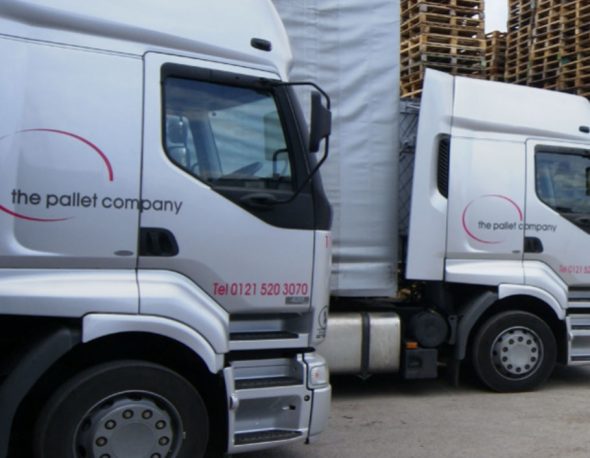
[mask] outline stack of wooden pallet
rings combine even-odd
[[[558,84],[559,89],[585,96],[590,98],[590,2],[581,0],[563,0],[561,7],[562,24],[561,66]]]
[[[485,77],[484,0],[401,0],[402,15],[401,38],[401,97],[418,97],[421,92],[425,68],[437,69],[456,75],[465,75],[479,77]]]
[[[535,17],[536,4],[535,0],[509,0],[508,23],[508,31],[506,37],[505,81],[512,83],[524,84],[528,83],[530,49]]]
[[[506,59],[505,81],[515,83],[550,89],[556,89],[590,97],[590,2],[586,0],[509,0],[509,10]]]
[[[496,31],[486,34],[486,78],[493,81],[504,81],[506,53],[506,33]]]
[[[534,25],[531,42],[529,64],[529,71],[527,81],[527,85],[556,90],[559,79],[564,48],[563,35],[563,19],[561,15],[562,0],[538,0],[534,16]]]

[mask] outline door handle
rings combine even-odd
[[[539,238],[535,237],[525,237],[524,246],[524,252],[527,253],[542,253],[544,249],[542,242]]]
[[[161,228],[140,228],[140,256],[165,257],[172,257],[177,255],[179,251],[177,242],[171,231]]]
[[[275,196],[269,193],[259,192],[243,195],[240,199],[240,203],[241,203],[249,207],[261,210],[270,210],[275,205],[280,202]]]

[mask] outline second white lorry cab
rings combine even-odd
[[[419,115],[404,279],[400,280],[419,301],[395,301],[388,306],[382,299],[378,309],[369,314],[370,302],[364,301],[368,339],[367,370],[373,360],[378,371],[400,369],[407,378],[435,376],[440,357],[455,371],[457,362],[469,359],[482,382],[495,391],[516,391],[534,388],[548,378],[556,363],[581,364],[590,363],[589,329],[590,273],[584,248],[588,241],[588,212],[590,199],[589,102],[581,97],[542,90],[452,76],[428,70]],[[333,344],[352,328],[362,334],[362,319],[355,326],[349,305],[347,313],[331,313],[328,338],[319,349],[332,363],[332,370],[358,371],[361,366],[350,365],[350,355],[340,356],[346,348]],[[381,347],[385,342],[396,357],[385,358]]]
[[[590,186],[587,179],[590,105],[584,98],[554,92],[462,78],[432,72],[427,75],[426,90],[421,109],[416,158],[410,228],[407,272],[408,278],[445,282],[453,299],[447,302],[458,314],[456,357],[463,358],[468,350],[478,375],[487,384],[498,391],[536,386],[549,375],[556,361],[577,364],[590,361],[590,350],[584,337],[587,330],[588,270],[584,260]],[[468,290],[469,304],[461,305],[460,299]],[[443,92],[453,97],[438,97]]]
[[[386,0],[350,0],[333,8],[318,0],[299,3],[283,0],[274,0],[292,39],[294,58],[292,78],[308,78],[313,74],[332,97],[334,118],[330,158],[322,169],[323,181],[334,210],[332,274],[328,337],[317,350],[327,358],[332,372],[362,374],[399,371],[406,378],[436,377],[441,362],[456,382],[461,362],[471,362],[484,385],[501,392],[535,388],[549,376],[555,364],[584,364],[590,362],[590,268],[587,257],[590,199],[590,104],[587,99],[567,94],[428,72],[421,102],[399,101],[399,1]]]
[[[63,0],[43,1],[7,0],[0,3],[0,53],[4,59],[0,85],[0,457],[74,458],[107,457],[202,457],[206,451],[238,453],[309,439],[320,433],[327,422],[331,392],[325,361],[313,349],[324,338],[330,259],[330,209],[317,172],[330,129],[330,114],[320,95],[313,95],[310,135],[287,75],[292,55],[283,25],[270,1],[210,2],[108,1],[94,4]]]

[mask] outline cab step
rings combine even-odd
[[[569,334],[569,363],[575,365],[590,364],[590,314],[572,314],[567,317],[567,321]]]
[[[571,358],[571,362],[574,363],[582,364],[583,363],[589,363],[590,361],[590,355],[572,355]]]
[[[246,332],[238,331],[230,333],[230,351],[262,350],[269,349],[292,348],[304,348],[309,345],[308,333],[299,333],[281,330],[271,331]]]
[[[249,445],[258,443],[282,441],[298,438],[302,436],[301,431],[295,431],[274,429],[272,430],[268,430],[236,434],[234,441],[236,446],[243,445]]]
[[[235,341],[249,341],[262,340],[293,339],[297,339],[298,334],[290,332],[284,331],[274,331],[270,332],[267,331],[263,332],[234,332],[230,334],[230,340]]]
[[[289,356],[251,360],[239,359],[231,361],[224,371],[229,406],[228,429],[228,453],[252,452],[281,444],[302,441],[307,437],[309,432],[310,410],[313,406],[312,392],[307,386],[307,367],[301,353]]]
[[[235,381],[235,388],[238,390],[254,389],[289,386],[298,385],[302,383],[301,381],[294,377],[273,377],[271,378],[262,378],[244,379],[240,379]]]

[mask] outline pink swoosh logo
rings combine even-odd
[[[56,218],[54,219],[33,217],[21,214],[13,211],[1,205],[0,206],[0,210],[8,214],[17,218],[29,221],[40,222],[54,222],[65,221],[71,218]]]
[[[34,128],[30,129],[26,129],[15,132],[14,136],[21,133],[36,132],[45,132],[52,133],[69,137],[81,142],[90,148],[98,154],[104,163],[107,170],[108,180],[110,182],[114,181],[114,175],[112,166],[108,158],[104,152],[93,143],[85,138],[71,132],[57,129],[43,128]],[[0,211],[4,212],[16,218],[28,221],[37,222],[58,222],[68,220],[72,218],[44,218],[28,216],[14,211],[0,205]],[[0,140],[9,136],[7,135],[0,138]]]
[[[66,131],[56,129],[42,128],[37,128],[33,129],[27,129],[19,131],[16,133],[39,132],[47,132],[59,134],[67,136],[75,139],[83,143],[88,146],[96,152],[102,159],[107,169],[109,180],[111,183],[114,179],[113,169],[109,160],[105,154],[93,143],[86,139],[76,134]]]
[[[462,214],[462,227],[469,237],[481,243],[488,244],[498,244],[503,242],[502,240],[498,241],[485,240],[478,237],[469,229],[467,225],[466,218],[467,212],[470,206],[475,202],[480,199],[490,197],[498,198],[506,201],[512,205],[516,210],[518,214],[519,220],[521,222],[523,221],[524,217],[523,213],[519,206],[511,199],[505,196],[497,194],[491,194],[487,195],[483,195],[476,199],[470,202],[465,208]]]

